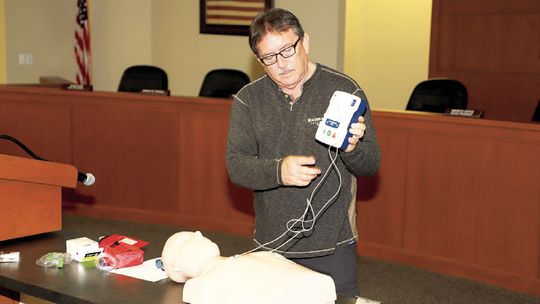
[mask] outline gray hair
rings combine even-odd
[[[257,15],[252,22],[249,31],[249,45],[254,54],[258,56],[258,50],[257,45],[265,34],[271,32],[284,32],[292,29],[299,38],[304,37],[304,31],[297,17],[289,11],[278,8],[272,8]]]

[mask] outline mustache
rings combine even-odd
[[[283,68],[279,73],[278,75],[282,75],[281,76],[289,73],[294,71],[294,69]]]

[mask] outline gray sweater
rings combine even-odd
[[[341,188],[337,169],[332,169],[316,192],[311,202],[315,213],[319,212],[328,201],[330,205],[323,210],[310,231],[297,234],[287,231],[287,223],[292,219],[301,218],[306,208],[306,202],[321,178],[323,173],[307,187],[282,186],[280,167],[282,158],[289,155],[313,155],[316,159],[316,164],[324,173],[330,165],[330,158],[327,147],[315,140],[315,133],[334,91],[339,90],[354,94],[366,101],[366,96],[355,81],[343,74],[317,63],[316,70],[312,77],[304,83],[302,94],[292,105],[286,95],[280,91],[277,85],[266,75],[245,86],[235,97],[232,105],[226,158],[230,179],[236,184],[254,190],[254,207],[256,215],[255,242],[268,250],[274,249],[289,240],[286,244],[275,251],[287,257],[295,258],[319,256],[331,254],[337,246],[354,242],[357,237],[355,219],[356,189],[356,176],[365,176],[372,175],[377,171],[380,161],[380,152],[371,118],[369,106],[365,114],[366,131],[362,140],[353,151],[346,153],[341,151],[336,161],[341,177]],[[339,194],[331,200],[339,188]]]

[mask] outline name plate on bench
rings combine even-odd
[[[483,111],[476,110],[470,109],[447,109],[444,114],[446,115],[453,116],[467,117],[476,118],[481,118],[483,115]]]
[[[78,91],[93,91],[93,86],[89,85],[73,84],[67,84],[69,85],[64,85],[63,88],[67,90]]]
[[[166,90],[152,89],[143,89],[139,92],[142,94],[157,95],[171,96],[170,95],[170,90]]]

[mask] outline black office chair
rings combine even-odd
[[[533,122],[540,122],[540,99],[538,102],[534,113],[532,119]]]
[[[250,82],[248,75],[242,71],[231,69],[216,69],[207,73],[203,81],[199,94],[199,96],[207,97],[228,98],[237,93],[242,87]]]
[[[118,89],[119,92],[142,92],[143,90],[158,91],[162,91],[168,94],[168,77],[166,72],[162,69],[158,67],[145,65],[137,65],[126,68],[121,78]]]
[[[468,95],[466,87],[460,81],[449,79],[431,79],[419,83],[413,91],[406,107],[407,110],[444,113],[446,109],[467,109]]]

